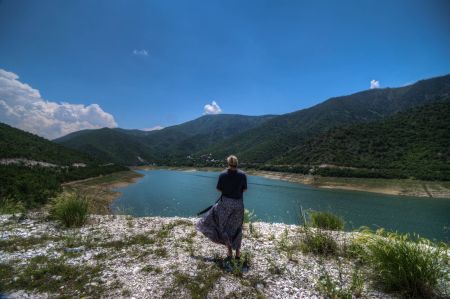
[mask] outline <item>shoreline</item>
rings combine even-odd
[[[113,189],[122,188],[135,183],[145,175],[136,172],[136,171],[131,170],[127,171],[123,171],[102,176],[90,178],[82,180],[69,182],[62,185],[64,190],[78,192],[83,195],[87,194],[91,203],[90,207],[93,213],[102,215],[113,214],[113,212],[110,207],[111,205],[122,193],[118,191],[114,191]]]
[[[306,185],[318,188],[337,190],[344,190],[366,192],[388,195],[440,199],[450,199],[450,182],[432,181],[424,181],[405,179],[360,178],[334,177],[325,177],[283,172],[267,171],[263,170],[245,169],[246,174],[272,179],[287,181]],[[156,170],[160,169],[184,171],[222,171],[224,168],[212,167],[175,167],[153,166],[138,166],[130,168],[134,170]]]

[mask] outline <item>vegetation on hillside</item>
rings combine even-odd
[[[347,176],[368,177],[407,178],[411,177],[428,180],[450,180],[450,131],[448,125],[450,121],[450,99],[442,102],[438,102],[399,113],[382,121],[336,128],[309,140],[300,146],[295,148],[275,162],[279,164],[298,164],[316,166],[323,164],[333,165],[342,167],[330,167],[318,168],[315,173],[327,176]]]
[[[97,157],[106,157],[112,161],[128,165],[151,164],[174,166],[224,166],[224,158],[231,153],[238,155],[243,167],[256,169],[330,176],[373,178],[418,178],[426,180],[450,180],[448,131],[445,126],[449,114],[441,102],[450,94],[450,75],[417,82],[406,87],[369,90],[347,96],[332,98],[314,107],[279,116],[254,117],[235,115],[207,115],[186,123],[156,131],[146,132],[137,130],[107,129],[80,131],[61,138],[56,141]],[[317,167],[321,164],[332,164],[331,167]],[[437,101],[437,106],[427,106]]]
[[[47,200],[61,191],[61,183],[70,181],[83,179],[128,169],[122,166],[108,163],[104,160],[97,160],[40,137],[0,123],[0,177],[0,207],[23,206],[27,208],[38,206],[47,202]],[[34,165],[27,163],[31,161],[50,163],[52,165]],[[8,162],[4,159],[13,159]]]
[[[106,158],[117,163],[125,165],[139,165],[155,163],[169,165],[181,160],[189,162],[188,156],[213,144],[260,125],[274,117],[270,115],[260,116],[251,116],[223,114],[221,115],[206,115],[192,121],[158,130],[148,132],[136,130],[112,129],[106,128],[76,132],[55,140],[55,142],[100,158]]]

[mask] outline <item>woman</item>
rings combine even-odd
[[[236,251],[235,256],[236,260],[240,258],[240,250],[242,238],[242,227],[244,214],[243,193],[247,188],[247,178],[245,173],[237,169],[238,159],[232,155],[227,158],[228,168],[220,174],[216,188],[221,194],[221,198],[205,215],[197,224],[196,228],[213,242],[225,245],[228,250],[227,259],[232,259],[232,249]]]

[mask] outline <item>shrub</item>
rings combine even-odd
[[[338,251],[338,246],[336,242],[330,235],[319,230],[313,230],[308,227],[305,231],[305,235],[302,240],[300,244],[300,249],[305,253],[311,253],[321,255],[336,255]]]
[[[88,202],[86,198],[74,193],[63,193],[56,197],[51,204],[50,214],[53,218],[59,221],[67,227],[80,227],[86,222],[88,215],[89,210],[88,206]]]
[[[243,222],[246,223],[250,223],[254,220],[255,216],[254,211],[250,211],[247,209],[245,209],[244,212],[244,218]]]
[[[22,213],[26,210],[23,204],[22,203],[10,198],[6,197],[4,198],[0,198],[0,214],[11,214]]]
[[[310,220],[310,225],[314,227],[320,228],[328,230],[343,230],[344,228],[344,220],[338,216],[330,212],[311,211],[307,214],[309,214]]]
[[[402,235],[395,233],[387,233],[379,229],[376,233],[366,232],[365,236],[362,240],[366,248],[366,259],[370,268],[372,268],[375,280],[383,286],[386,291],[399,292],[406,297],[411,298],[429,298],[440,295],[449,290],[443,290],[439,287],[447,285],[450,279],[449,274],[449,264],[448,245],[443,243],[435,244],[428,240],[417,237],[411,238],[408,234]]]

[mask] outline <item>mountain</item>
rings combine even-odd
[[[104,159],[95,159],[84,154],[57,144],[38,136],[4,124],[0,122],[0,206],[4,200],[12,200],[20,202],[24,205],[30,207],[44,203],[61,189],[62,182],[87,178],[127,169],[123,166],[115,165]]]
[[[414,177],[424,179],[433,179],[448,180],[450,176],[450,96],[441,101],[418,107],[399,113],[380,121],[334,128],[324,133],[317,135],[291,150],[275,161],[276,164],[294,165],[296,164],[314,166],[326,164],[333,167],[321,168],[319,172],[326,175],[341,176],[360,176],[365,172],[367,176],[374,175],[388,177]]]
[[[154,156],[150,147],[145,144],[145,138],[147,132],[141,131],[143,134],[136,134],[135,130],[131,130],[117,129],[103,128],[94,130],[85,130],[72,133],[54,141],[66,147],[74,149],[87,154],[93,157],[107,159],[123,165],[134,165],[144,161],[150,161],[154,160]]]
[[[194,153],[220,141],[241,133],[258,126],[274,117],[273,115],[251,116],[224,114],[217,115],[205,115],[199,118],[182,124],[148,132],[136,130],[114,129],[105,128],[96,130],[87,130],[76,132],[59,138],[54,141],[63,145],[89,154],[98,157],[104,157],[125,165],[132,165],[155,162],[160,163],[170,163],[181,159],[185,160],[187,155]]]
[[[244,161],[252,163],[269,163],[314,135],[324,132],[334,127],[380,120],[399,112],[435,101],[450,94],[450,75],[419,81],[417,83],[404,87],[367,90],[350,95],[332,98],[322,103],[310,108],[286,114],[273,118],[259,126],[244,132],[205,149],[200,153],[213,153],[213,156],[221,159],[230,153],[234,153]]]
[[[165,165],[221,165],[228,154],[236,154],[243,163],[256,167],[272,167],[296,165],[295,171],[308,172],[311,165],[328,163],[359,168],[358,172],[347,170],[347,175],[364,176],[404,177],[419,176],[423,178],[440,177],[438,172],[447,170],[435,166],[440,160],[433,156],[433,147],[441,148],[441,144],[430,136],[421,143],[417,141],[412,148],[406,148],[405,144],[413,141],[389,126],[397,125],[406,132],[410,131],[409,127],[414,125],[414,117],[391,119],[394,115],[441,101],[450,97],[450,75],[417,81],[412,85],[396,88],[372,89],[345,96],[331,98],[313,107],[278,116],[207,115],[185,123],[160,130],[147,132],[138,130],[108,129],[90,130],[72,133],[55,141],[72,148],[127,165],[154,163]],[[386,134],[391,131],[399,134],[398,144],[391,143],[377,146],[363,138],[363,134],[370,132],[374,134],[377,130]],[[346,140],[353,149],[340,149],[338,142],[344,132],[352,139]],[[363,173],[363,169],[380,168],[380,164],[386,168],[382,171]],[[319,173],[328,174],[329,168],[319,168]],[[420,147],[432,154],[421,156]],[[339,175],[338,169],[344,176],[342,168],[335,168],[333,175]],[[391,163],[398,158],[405,166]],[[376,140],[382,140],[382,135],[374,135]],[[420,130],[425,130],[427,124],[424,123]],[[367,143],[356,143],[358,138]],[[439,124],[429,123],[430,128]],[[419,174],[420,167],[426,174]],[[315,153],[314,148],[320,148],[319,152]],[[358,131],[359,125],[365,132]],[[333,143],[326,143],[329,138]]]

